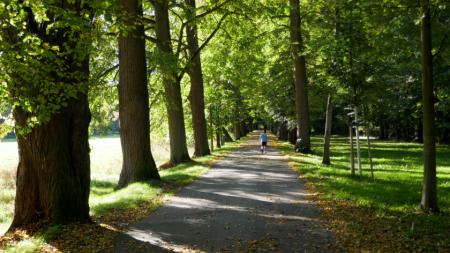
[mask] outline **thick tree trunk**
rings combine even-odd
[[[294,129],[289,130],[288,135],[288,139],[289,143],[293,144],[294,145],[296,144],[297,136],[297,128],[292,128]]]
[[[325,129],[324,138],[324,143],[323,158],[322,163],[325,164],[329,165],[330,163],[330,143],[331,139],[332,119],[333,108],[332,101],[332,97],[330,93],[327,100],[326,117]]]
[[[191,86],[189,95],[189,99],[191,107],[195,147],[194,156],[203,156],[211,154],[208,145],[205,114],[204,95],[204,88],[201,61],[198,43],[197,30],[196,22],[194,21],[188,23],[186,27],[186,32],[189,56],[192,60],[189,67],[188,73],[190,77]],[[184,0],[188,8],[188,15],[189,19],[194,19],[196,14],[196,5],[195,0]]]
[[[50,44],[62,45],[61,49],[65,56],[58,58],[58,63],[63,63],[67,75],[63,78],[57,75],[43,81],[61,82],[68,86],[74,86],[78,91],[75,98],[67,99],[67,106],[60,104],[61,109],[51,115],[48,121],[32,127],[28,133],[18,135],[19,162],[16,177],[16,189],[14,215],[9,231],[19,227],[24,227],[35,222],[46,222],[56,224],[78,221],[85,222],[90,220],[89,213],[90,173],[90,163],[88,137],[88,129],[91,117],[85,88],[89,77],[89,63],[88,56],[83,60],[79,60],[79,55],[66,51],[65,47],[72,48],[77,47],[79,32],[70,33],[73,37],[52,33],[40,38]],[[27,122],[31,116],[22,107],[16,107],[13,113],[17,129],[28,127]],[[27,29],[38,36],[45,34],[33,18],[27,18]],[[62,2],[68,9],[75,10],[78,15],[83,7],[78,4],[72,5]],[[33,86],[20,79],[20,85],[26,89]],[[56,60],[52,57],[42,57],[49,61]],[[34,16],[30,8],[27,15]]]
[[[164,58],[160,63],[160,67],[163,77],[163,84],[165,92],[166,104],[168,118],[170,147],[170,162],[172,166],[183,162],[190,161],[190,159],[187,148],[184,118],[184,114],[182,104],[180,81],[174,68],[177,60],[172,50],[170,32],[168,8],[168,1],[158,1],[154,1],[156,27],[157,45]]]
[[[422,10],[421,39],[422,37],[422,88],[423,110],[423,118],[424,162],[424,172],[422,198],[420,206],[423,210],[435,212],[439,210],[437,200],[436,158],[435,135],[434,116],[435,118],[433,87],[433,71],[431,35],[430,6],[429,0],[421,0]]]
[[[90,166],[88,136],[88,127],[90,120],[90,114],[86,94],[79,94],[77,99],[73,100],[68,107],[53,115],[48,123],[33,128],[31,132],[24,136],[18,136],[19,162],[17,173],[14,217],[10,230],[33,222],[44,221],[57,224],[75,221],[89,221],[89,207],[88,203],[90,187]],[[23,127],[26,123],[27,114],[18,107],[14,113],[16,124]]]
[[[301,31],[301,26],[300,7],[299,0],[290,0],[290,24],[291,46],[291,56],[293,61],[294,67],[295,100],[296,113],[297,119],[298,136],[301,140],[301,147],[302,152],[310,152],[310,134],[309,111],[307,87],[307,79],[305,58],[303,54],[303,43]]]
[[[117,187],[122,188],[133,182],[154,179],[160,179],[155,162],[151,153],[150,142],[149,101],[147,83],[147,73],[145,53],[145,48],[144,29],[143,25],[138,23],[139,19],[143,15],[142,4],[137,0],[120,0],[121,9],[120,12],[128,18],[124,21],[127,27],[126,36],[123,34],[119,35],[119,112],[121,143],[122,147],[123,161],[119,182]]]

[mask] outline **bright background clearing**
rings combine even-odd
[[[122,156],[119,136],[111,136],[107,137],[95,137],[90,139],[91,155],[91,178],[94,183],[101,182],[113,185],[118,182],[122,163]],[[0,141],[0,236],[6,231],[12,219],[15,193],[15,176],[18,160],[17,141]],[[152,145],[152,153],[158,165],[166,161],[169,157],[169,147],[167,143],[160,143],[154,142]]]

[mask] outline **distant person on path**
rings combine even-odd
[[[261,132],[260,138],[261,148],[261,153],[266,153],[266,149],[268,138],[265,128],[262,134]]]

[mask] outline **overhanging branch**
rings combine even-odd
[[[223,22],[229,14],[227,13],[222,16],[222,17],[219,21],[215,29],[214,30],[207,38],[203,43],[194,53],[189,59],[181,71],[177,78],[179,80],[181,80],[184,75],[187,71],[188,68],[191,63],[198,55],[202,49],[206,47],[206,46],[211,40],[213,38],[220,28]]]

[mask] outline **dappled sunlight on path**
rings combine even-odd
[[[306,198],[307,194],[296,173],[290,170],[282,155],[269,145],[266,155],[260,153],[257,133],[253,133],[248,141],[238,150],[227,156],[196,182],[182,190],[168,202],[148,217],[130,227],[128,232],[117,238],[115,252],[143,252],[227,252],[246,251],[250,248],[259,252],[327,252],[332,251],[333,236],[323,226],[318,209]]]

